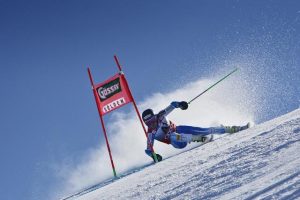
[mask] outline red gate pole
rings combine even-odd
[[[152,144],[149,140],[147,132],[142,120],[142,119],[136,104],[135,99],[134,99],[129,86],[126,79],[121,67],[121,66],[116,55],[114,55],[114,58],[116,63],[118,67],[120,72],[124,77],[125,82],[130,94],[134,107],[139,119],[142,126],[147,139],[147,141],[149,141],[149,145],[151,149],[152,153],[153,152],[152,154],[154,158],[155,162],[158,162],[158,160]]]
[[[88,73],[92,87],[96,103],[98,109],[98,113],[99,113],[101,123],[103,130],[103,131],[105,138],[106,143],[109,154],[110,159],[113,172],[114,177],[117,178],[117,176],[113,160],[111,152],[110,147],[107,136],[103,118],[101,114],[99,98],[98,98],[96,90],[94,86],[94,82],[89,68],[88,69]]]

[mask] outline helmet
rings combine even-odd
[[[157,119],[155,114],[154,116],[154,113],[152,109],[149,109],[145,110],[142,114],[142,116],[143,120],[148,127],[152,129],[158,128],[157,127],[157,122],[158,124]]]
[[[143,121],[145,122],[151,119],[154,115],[154,113],[152,109],[145,109],[147,110],[143,111],[142,116]]]

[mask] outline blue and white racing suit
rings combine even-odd
[[[203,135],[203,136],[211,134],[221,134],[225,133],[225,127],[213,127],[205,128],[197,127],[182,125],[177,126],[165,117],[169,114],[176,108],[172,104],[157,114],[153,116],[152,123],[148,127],[147,136],[148,134],[147,147],[145,151],[150,157],[152,155],[151,144],[153,147],[154,139],[167,144],[171,144],[174,147],[180,149],[186,147],[188,143],[192,142],[192,136],[195,135]]]

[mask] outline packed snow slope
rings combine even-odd
[[[226,136],[191,150],[165,160],[114,182],[78,198],[86,200],[111,199],[273,199],[300,199],[300,114],[300,108],[290,113],[280,117],[235,134]]]

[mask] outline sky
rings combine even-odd
[[[105,149],[102,132],[86,69],[89,65],[96,82],[100,82],[118,72],[112,56],[118,56],[137,103],[143,108],[151,105],[160,108],[167,105],[169,100],[185,100],[186,97],[177,89],[186,89],[194,83],[202,83],[201,90],[237,66],[241,69],[232,80],[220,85],[204,105],[214,105],[214,100],[218,101],[217,108],[241,104],[242,112],[258,124],[298,108],[300,104],[300,66],[300,3],[296,0],[279,1],[274,0],[254,1],[240,1],[236,0],[220,1],[135,1],[79,1],[75,0],[29,1],[0,0],[0,121],[0,132],[1,136],[0,153],[2,160],[0,167],[0,199],[37,199],[43,195],[45,199],[50,198],[58,186],[69,178],[65,176],[66,171],[72,171],[85,162],[87,153]],[[107,124],[123,123],[117,114],[104,117]],[[131,111],[131,106],[124,106],[119,113]],[[191,92],[186,95],[196,94],[201,91]],[[168,94],[168,98],[163,100],[164,94]],[[215,108],[210,107],[213,114]]]

